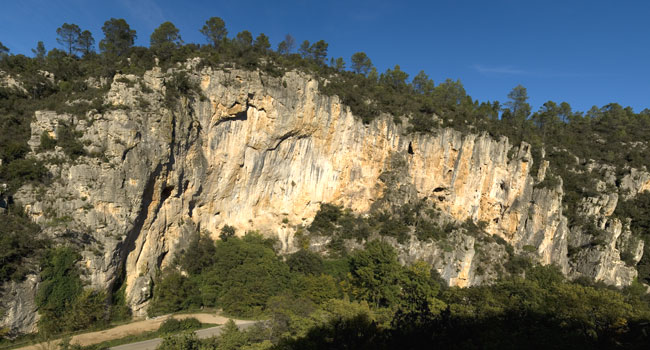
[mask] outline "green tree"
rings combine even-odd
[[[298,51],[301,56],[306,59],[310,59],[314,61],[319,64],[324,65],[325,61],[327,55],[328,45],[323,39],[319,41],[310,45],[309,41],[305,40],[300,46]]]
[[[352,66],[353,71],[358,74],[367,75],[373,65],[369,57],[363,52],[358,52],[353,54],[351,58]]]
[[[343,58],[341,57],[335,59],[332,57],[330,61],[330,66],[334,68],[336,71],[341,72],[345,70],[345,62]]]
[[[202,274],[202,287],[204,291],[204,300],[217,300],[219,305],[227,312],[238,315],[253,316],[263,312],[268,298],[278,293],[286,287],[289,277],[289,269],[276,255],[271,247],[271,243],[256,233],[248,233],[242,238],[233,237],[225,241],[218,241],[216,245],[215,262],[211,268]]]
[[[219,47],[226,37],[228,32],[226,28],[225,23],[220,17],[212,17],[206,21],[205,25],[201,28],[200,32],[205,36],[207,41],[212,44],[215,48]]]
[[[375,83],[377,82],[379,78],[379,74],[376,68],[376,67],[373,66],[368,73],[367,77],[369,81]]]
[[[426,95],[432,93],[435,87],[434,82],[428,76],[424,71],[420,71],[413,79],[411,84],[415,92]]]
[[[271,46],[269,40],[268,35],[267,37],[264,33],[260,33],[257,38],[256,38],[253,46],[255,50],[256,50],[260,52],[265,52],[269,50]]]
[[[308,229],[310,232],[322,235],[332,235],[335,229],[335,225],[334,225],[343,214],[341,207],[332,204],[326,203],[322,203],[319,210],[314,217],[311,224]]]
[[[66,154],[73,159],[75,159],[86,154],[83,144],[79,140],[82,134],[81,132],[77,131],[73,125],[69,125],[63,122],[60,122],[56,129],[57,141],[57,145],[61,146]]]
[[[79,52],[84,56],[94,52],[95,39],[93,37],[91,31],[85,30],[80,33],[79,37],[76,43],[75,49]]]
[[[533,114],[532,119],[533,123],[540,129],[543,143],[545,141],[546,137],[547,130],[552,129],[554,125],[559,121],[559,115],[561,112],[560,108],[555,102],[551,101],[545,102],[537,113]]]
[[[247,49],[251,47],[252,46],[253,38],[251,33],[247,30],[243,30],[237,34],[235,39],[236,43],[241,47],[239,48]]]
[[[327,55],[328,45],[324,40],[319,40],[319,41],[313,44],[310,48],[310,54],[312,59],[323,66],[325,64],[325,60]]]
[[[219,237],[222,241],[225,241],[232,237],[234,237],[236,231],[234,227],[229,225],[224,225],[221,230]]]
[[[156,315],[174,312],[194,307],[197,308],[201,306],[201,300],[200,293],[194,280],[191,280],[184,276],[178,271],[170,269],[166,269],[156,281],[155,281],[152,300],[149,306],[148,315]]]
[[[296,272],[301,273],[307,275],[318,275],[323,273],[324,269],[323,260],[319,254],[310,251],[302,249],[295,253],[289,255],[286,262],[291,272]]]
[[[99,47],[102,52],[117,56],[121,56],[127,53],[128,50],[134,45],[134,41],[136,37],[136,31],[131,29],[127,22],[123,19],[112,18],[105,22],[102,28],[105,38],[100,41]]]
[[[378,306],[387,306],[392,305],[396,302],[400,292],[399,282],[402,274],[402,269],[397,259],[397,254],[394,248],[390,244],[376,240],[367,243],[365,249],[357,251],[350,257],[351,284],[355,287],[355,294],[360,298],[368,301]]]
[[[179,29],[171,22],[168,21],[163,23],[157,28],[153,32],[150,37],[150,48],[159,55],[163,59],[167,59],[171,56],[174,49],[180,46],[183,42],[179,33]]]
[[[64,23],[61,27],[57,28],[56,32],[58,36],[57,41],[63,48],[67,50],[68,55],[72,55],[76,50],[76,45],[81,34],[81,30],[78,25],[72,24]]]
[[[106,296],[106,292],[102,291],[98,291],[90,289],[86,289],[81,292],[72,304],[66,311],[67,330],[73,330],[86,329],[95,325],[101,324],[107,322]]]
[[[461,105],[462,101],[466,98],[467,94],[460,80],[454,81],[450,79],[446,79],[444,82],[435,87],[433,94],[433,100],[434,104],[443,108],[452,110]]]
[[[207,234],[201,234],[197,233],[192,239],[188,247],[181,252],[181,257],[179,258],[180,266],[186,271],[191,274],[199,274],[205,269],[213,265],[215,260],[215,254],[216,250],[215,243]]]
[[[223,294],[220,299],[220,304],[225,312],[249,317],[260,314],[264,311],[267,302],[270,297],[279,293],[286,286],[289,276],[288,268],[276,257],[272,250],[268,249],[264,249],[265,251],[262,256],[251,261],[234,267],[223,280],[222,290]],[[226,242],[234,241],[233,239]]]
[[[302,42],[298,50],[299,53],[303,58],[308,59],[311,57],[310,44],[308,40],[306,40]]]
[[[296,279],[296,282],[299,286],[298,294],[303,297],[308,299],[317,304],[321,304],[329,300],[339,298],[341,297],[341,292],[337,283],[336,279],[332,276],[324,274],[319,275],[311,275],[301,276]]]
[[[24,214],[20,208],[16,209],[10,207],[5,213],[0,212],[0,220],[2,224],[0,228],[0,284],[10,280],[21,281],[30,269],[27,258],[32,258],[44,248],[44,241],[38,238],[40,227],[32,221]],[[12,167],[14,162],[10,162]]]
[[[44,44],[42,41],[38,41],[37,46],[35,49],[32,49],[32,52],[37,60],[44,60],[47,54]]]
[[[168,335],[164,337],[161,343],[156,350],[199,350],[200,346],[200,342],[195,333],[193,332],[183,332],[185,333]]]
[[[248,344],[248,337],[246,333],[241,331],[232,319],[229,319],[223,327],[222,331],[217,340],[218,348],[220,350],[237,350],[242,349],[243,346]]]
[[[406,80],[408,79],[408,75],[406,72],[402,71],[399,65],[395,65],[393,70],[389,69],[384,73],[380,77],[380,82],[395,89],[399,91],[405,91],[407,84]]]
[[[438,296],[440,287],[432,275],[430,266],[426,262],[418,261],[405,269],[403,277],[400,285],[402,290],[398,302],[398,310],[392,323],[401,329],[408,328],[412,329],[426,325],[433,321],[441,312],[446,306],[444,302],[438,299]]]
[[[571,107],[567,102],[562,102],[560,105],[560,118],[562,122],[566,123],[570,122],[572,115],[573,115]]]
[[[531,106],[527,102],[528,98],[527,89],[521,85],[517,85],[507,96],[509,101],[505,103],[506,109],[508,110],[511,117],[517,120],[525,120],[530,114],[531,110]]]
[[[77,252],[68,247],[61,247],[50,250],[47,254],[42,264],[41,278],[42,282],[38,290],[36,298],[36,303],[42,316],[39,322],[39,328],[46,332],[57,333],[66,329],[66,322],[61,322],[66,316],[78,295],[82,292],[82,283],[80,277],[80,272],[76,264],[81,258]]]
[[[287,55],[293,51],[295,44],[295,39],[289,34],[287,34],[284,40],[278,44],[278,47],[277,52],[282,55]]]
[[[157,28],[153,32],[150,37],[150,46],[153,48],[157,48],[164,45],[169,45],[178,46],[183,43],[182,39],[179,33],[179,29],[172,23],[168,21],[163,23]]]
[[[0,42],[0,57],[2,57],[8,55],[10,50]]]

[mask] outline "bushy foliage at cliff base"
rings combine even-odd
[[[150,310],[153,314],[207,306],[221,308],[230,316],[259,317],[267,319],[262,325],[244,332],[230,325],[221,337],[201,341],[188,334],[170,338],[161,344],[161,349],[190,348],[230,349],[239,348],[310,349],[350,348],[359,349],[414,349],[435,346],[465,349],[486,348],[635,348],[649,341],[650,304],[642,285],[636,283],[622,290],[566,281],[556,267],[529,265],[519,276],[503,278],[488,286],[448,289],[426,263],[420,262],[405,266],[398,263],[396,251],[390,244],[376,240],[367,243],[363,249],[352,252],[345,258],[326,259],[315,253],[303,250],[283,258],[273,252],[272,243],[253,233],[216,242],[200,235],[179,259],[179,265],[162,273],[157,280]]]
[[[40,276],[41,281],[36,298],[36,302],[40,316],[38,324],[39,334],[49,336],[81,330],[102,328],[108,325],[111,320],[115,320],[117,316],[125,317],[124,311],[120,310],[123,306],[119,303],[110,303],[106,291],[93,290],[84,286],[81,277],[82,271],[78,265],[81,256],[71,247],[63,246],[49,249],[44,255],[41,265],[42,269]]]
[[[21,281],[34,267],[38,265],[39,256],[43,252],[46,245],[46,241],[40,237],[40,227],[34,223],[20,209],[10,205],[9,212],[0,213],[0,251],[0,283],[11,280],[16,281]],[[16,213],[12,212],[16,209]]]

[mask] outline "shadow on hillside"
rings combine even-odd
[[[443,314],[439,319],[424,321],[403,319],[402,323],[394,325],[391,329],[383,329],[363,315],[347,319],[336,319],[326,325],[311,329],[305,337],[294,340],[286,340],[277,345],[277,349],[401,349],[537,349],[647,349],[650,342],[650,323],[646,321],[633,323],[616,329],[607,329],[595,330],[598,325],[593,328],[585,327],[578,322],[574,325],[561,325],[544,316],[532,314],[522,315],[505,315],[496,318],[472,319],[451,318]]]

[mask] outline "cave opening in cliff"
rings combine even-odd
[[[161,194],[161,202],[163,202],[168,198],[171,196],[173,189],[174,191],[174,186],[168,186],[164,188]]]
[[[412,154],[414,154],[413,145],[412,147],[412,142],[409,142],[408,147],[408,154],[414,155]]]

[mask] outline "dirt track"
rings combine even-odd
[[[167,315],[122,325],[112,328],[104,330],[76,335],[71,338],[71,344],[78,344],[84,346],[95,344],[110,340],[122,338],[129,335],[134,335],[157,330],[162,322],[171,317],[177,319],[181,319],[193,317],[197,319],[202,323],[223,324],[227,322],[229,318],[220,316],[215,314],[199,313],[195,314]],[[53,350],[57,349],[61,339],[35,344],[13,350]],[[237,323],[246,322],[246,321],[232,319]]]

